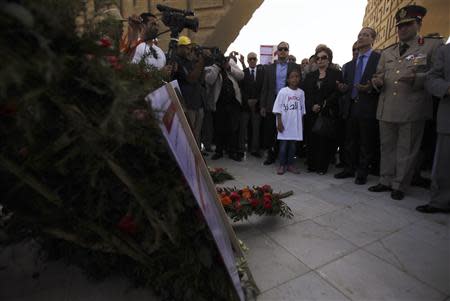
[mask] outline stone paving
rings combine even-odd
[[[237,186],[270,184],[276,191],[294,190],[294,196],[284,199],[294,212],[294,218],[290,220],[274,217],[253,217],[244,222],[232,223],[237,235],[248,247],[247,259],[254,277],[262,293],[257,300],[299,300],[391,300],[450,301],[450,216],[441,214],[433,215],[423,215],[414,210],[416,205],[427,203],[429,191],[412,187],[403,201],[391,200],[388,193],[370,193],[367,187],[376,183],[377,177],[369,177],[368,184],[361,186],[353,184],[352,179],[338,180],[333,178],[334,170],[323,176],[307,173],[303,165],[299,164],[302,173],[298,175],[290,174],[276,175],[275,166],[263,166],[261,159],[250,157],[242,162],[235,162],[225,158],[213,162],[208,160],[209,166],[226,168],[236,179],[226,182],[222,186]],[[59,262],[43,263],[37,258],[32,243],[0,249],[0,301],[59,300],[101,300],[116,301],[143,300],[150,301],[157,300],[149,290],[132,288],[127,279],[111,278],[99,283],[86,279],[78,268],[66,266]],[[39,277],[32,276],[39,271]]]

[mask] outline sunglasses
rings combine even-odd
[[[285,47],[282,47],[278,48],[278,51],[289,51],[289,48]]]
[[[328,60],[328,56],[317,56],[317,60]]]
[[[255,57],[250,57],[252,58],[248,58],[248,60],[257,60],[257,58]]]

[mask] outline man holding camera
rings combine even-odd
[[[135,49],[134,54],[132,59],[132,63],[139,63],[143,60],[147,66],[152,66],[158,69],[164,68],[166,64],[166,58],[164,52],[158,46],[154,45],[153,41],[156,37],[158,33],[159,27],[158,22],[156,16],[150,13],[143,13],[137,18],[129,18],[130,27],[132,25],[140,30],[139,38],[137,41],[138,45]]]
[[[173,77],[178,81],[183,98],[183,105],[193,133],[200,148],[200,137],[204,115],[204,87],[202,86],[203,74],[205,63],[204,57],[202,53],[196,54],[193,51],[193,45],[189,37],[185,36],[179,36],[175,60],[177,66]]]

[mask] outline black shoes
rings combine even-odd
[[[345,171],[345,170],[343,171],[338,173],[334,175],[334,178],[338,179],[342,179],[354,177],[354,173],[349,171]]]
[[[253,152],[249,153],[253,156],[257,158],[261,158],[262,156],[260,152],[258,151]]]
[[[392,189],[388,186],[384,185],[380,183],[374,186],[369,187],[368,190],[372,192],[381,192],[392,191]]]
[[[430,189],[431,184],[431,180],[430,179],[419,176],[420,177],[414,177],[412,181],[411,180],[411,185],[414,186],[421,187],[426,189]]]
[[[423,205],[416,207],[416,210],[422,213],[432,214],[437,213],[450,213],[450,209],[442,209],[431,206],[427,204],[428,205]]]
[[[239,153],[233,153],[229,155],[229,158],[235,161],[240,162],[242,161],[243,155],[242,155]]]
[[[402,191],[398,190],[393,190],[391,193],[391,198],[395,200],[402,200],[404,197],[404,193]]]
[[[367,183],[367,178],[363,177],[356,177],[354,183],[358,185],[363,185]]]
[[[217,160],[223,157],[223,154],[221,153],[217,153],[217,152],[210,158],[213,160]]]

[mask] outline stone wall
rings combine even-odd
[[[447,39],[450,33],[450,1],[446,0],[368,0],[364,17],[363,26],[368,26],[372,27],[377,31],[378,35],[374,45],[374,49],[382,49],[398,41],[395,24],[395,14],[399,8],[409,4],[414,4],[421,5],[427,8],[427,14],[424,18],[420,34],[425,35],[434,33],[438,33]]]

